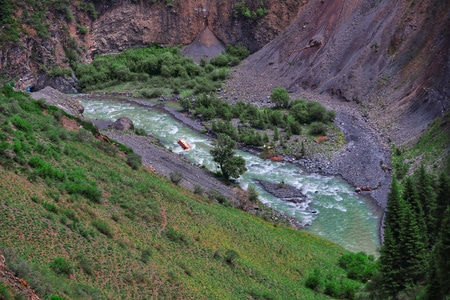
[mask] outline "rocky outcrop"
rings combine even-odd
[[[152,4],[147,1],[143,1],[137,4],[131,4],[127,1],[116,1],[111,5],[109,0],[98,6],[101,10],[101,16],[92,24],[92,48],[88,50],[94,53],[105,53],[118,51],[139,45],[147,45],[153,43],[165,45],[188,45],[207,27],[224,43],[239,43],[247,47],[253,52],[257,50],[274,38],[291,23],[307,1],[286,0],[288,1],[264,0],[264,6],[268,12],[266,16],[256,19],[235,16],[235,9],[236,1],[208,0],[184,0],[174,2],[173,6],[169,7],[161,3]],[[256,10],[262,2],[255,0],[245,2],[250,9]]]
[[[108,126],[109,129],[126,131],[128,130],[132,130],[134,129],[134,125],[132,121],[132,120],[127,117],[121,117],[111,124],[109,125]]]

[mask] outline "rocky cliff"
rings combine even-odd
[[[343,100],[358,103],[363,116],[378,127],[386,130],[389,140],[402,144],[412,140],[420,134],[431,120],[444,114],[450,107],[450,60],[449,34],[450,5],[448,1],[434,0],[408,1],[338,0],[332,1],[312,0],[284,33],[249,58],[241,68],[236,71],[236,77],[240,84],[246,86],[247,94],[254,97],[270,95],[270,89],[276,86],[284,86],[295,95],[307,90],[317,94],[333,94],[336,101]],[[272,84],[252,84],[253,78],[265,79]]]
[[[14,78],[16,87],[23,89],[30,87],[34,90],[39,90],[48,85],[65,92],[76,92],[76,79],[70,76],[56,76],[52,70],[59,69],[67,70],[76,63],[90,62],[94,55],[116,53],[127,49],[156,43],[165,46],[189,45],[207,26],[220,41],[226,44],[242,44],[254,52],[274,38],[290,24],[308,1],[289,0],[279,3],[274,0],[247,0],[245,6],[250,11],[256,11],[259,7],[264,8],[266,13],[257,17],[245,17],[237,9],[234,1],[204,0],[168,1],[131,1],[127,0],[107,1],[79,1],[55,0],[51,2],[67,4],[67,6],[48,5],[27,4],[20,2],[15,3],[14,18],[19,24],[19,38],[15,41],[7,43],[0,43],[0,71]],[[39,24],[35,24],[29,12],[39,13],[38,9],[44,9],[40,16]]]
[[[76,92],[76,78],[70,75],[70,67],[78,63],[89,62],[95,54],[116,53],[125,49],[156,43],[169,46],[190,44],[206,27],[223,43],[243,44],[255,53],[240,68],[253,76],[245,76],[248,95],[267,94],[273,85],[286,87],[294,93],[304,90],[333,95],[337,98],[359,103],[364,113],[379,126],[401,128],[389,132],[390,138],[399,143],[407,142],[423,130],[430,121],[449,109],[450,49],[449,45],[450,3],[444,0],[385,1],[373,0],[289,0],[283,1],[269,0],[221,1],[217,0],[151,1],[120,0],[110,1],[80,1],[54,0],[37,24],[27,10],[36,11],[43,7],[18,1],[14,3],[13,15],[20,29],[17,40],[0,43],[0,72],[14,78],[16,87],[38,90],[48,85],[65,92]],[[264,86],[252,83],[253,78],[265,78],[274,84]],[[263,9],[263,13],[257,16],[245,14]]]

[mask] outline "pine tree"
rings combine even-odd
[[[436,223],[436,229],[440,228],[442,220],[444,216],[444,213],[449,206],[450,208],[450,177],[444,173],[441,173],[438,180],[439,184],[437,195]]]
[[[419,200],[422,205],[427,227],[427,232],[429,240],[428,243],[428,248],[430,248],[434,245],[435,241],[436,223],[437,225],[436,214],[436,195],[433,190],[431,176],[426,172],[425,168],[422,164],[414,175],[418,194]]]
[[[399,248],[401,249],[401,271],[405,287],[417,284],[419,281],[424,279],[426,272],[427,262],[426,249],[423,237],[420,229],[417,223],[417,218],[413,210],[406,202],[403,212],[403,223],[400,229],[401,231],[399,244]]]
[[[450,252],[450,208],[447,208],[443,215],[442,221],[435,247],[434,246],[433,252],[430,271],[429,271],[427,292],[426,295],[426,299],[448,299],[450,296],[450,259],[448,259],[448,255]]]
[[[384,244],[381,249],[380,262],[380,268],[381,278],[383,278],[381,285],[383,291],[382,292],[388,296],[395,298],[398,293],[404,288],[403,274],[401,272],[402,266],[401,261],[403,248],[402,250],[400,246],[401,226],[403,224],[404,214],[404,202],[401,197],[398,183],[394,177],[388,197],[387,210],[385,218]]]
[[[404,188],[402,196],[406,203],[408,203],[413,211],[416,217],[416,222],[421,232],[421,236],[423,237],[423,242],[427,244],[428,238],[426,221],[422,206],[419,200],[418,194],[415,186],[411,177],[406,177],[404,184]]]

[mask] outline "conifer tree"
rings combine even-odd
[[[444,213],[435,247],[434,247],[428,279],[428,285],[425,299],[450,299],[450,260],[448,256],[450,252],[450,208],[447,208]]]
[[[405,202],[409,204],[414,213],[416,218],[416,222],[421,232],[421,236],[423,237],[423,242],[427,244],[428,238],[426,221],[422,206],[419,200],[418,194],[415,186],[411,177],[406,177],[404,184],[404,189],[402,195]]]
[[[403,211],[403,223],[400,228],[401,232],[400,236],[399,247],[401,251],[401,271],[403,279],[403,283],[405,287],[417,284],[421,280],[425,278],[427,264],[426,249],[423,237],[420,229],[417,223],[417,219],[413,210],[406,202]]]
[[[444,213],[450,206],[450,177],[444,173],[441,173],[438,180],[439,184],[437,195],[437,199],[436,220],[436,228],[439,229],[443,218],[444,218]]]
[[[427,232],[429,240],[428,244],[428,248],[432,247],[435,241],[436,223],[437,225],[436,214],[436,195],[433,190],[431,176],[426,172],[425,168],[422,164],[414,175],[418,194],[419,200],[422,205],[425,217],[427,228]]]
[[[403,277],[401,271],[402,266],[401,261],[402,255],[399,241],[400,241],[401,230],[400,230],[404,217],[404,202],[401,197],[398,184],[395,177],[392,182],[388,197],[387,210],[385,219],[384,244],[381,249],[380,262],[380,277],[384,279],[381,284],[382,292],[387,296],[395,298],[396,296],[404,287]]]

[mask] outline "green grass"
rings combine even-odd
[[[429,171],[438,173],[443,172],[450,174],[450,114],[448,111],[443,117],[435,119],[434,121],[430,123],[426,131],[421,136],[415,144],[399,149],[394,149],[392,160],[397,172],[404,175],[412,172],[421,164],[429,167]]]
[[[81,141],[77,133],[67,131],[59,126],[57,118],[61,116],[60,111],[30,99],[25,94],[14,92],[7,88],[0,95],[0,188],[2,192],[0,200],[0,248],[15,272],[31,284],[42,297],[47,294],[57,295],[67,299],[175,298],[196,299],[246,299],[250,297],[264,297],[270,299],[322,299],[326,297],[303,286],[306,278],[315,269],[326,270],[335,268],[340,275],[345,272],[336,265],[342,253],[347,253],[342,247],[308,233],[268,222],[231,207],[227,207],[175,185],[165,178],[140,168],[134,169],[127,164],[127,154],[120,151],[104,153],[94,142]],[[89,193],[77,193],[66,187],[68,181],[100,190],[100,198],[92,198]]]

